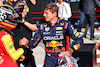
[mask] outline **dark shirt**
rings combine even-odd
[[[14,40],[15,44],[14,45],[16,49],[19,48],[19,40],[23,38],[24,37],[25,37],[30,40],[32,36],[32,32],[28,27],[21,23],[18,23],[18,24],[14,30],[12,30],[12,31],[14,35]],[[33,24],[34,22],[32,18],[32,13],[30,9],[28,13],[27,11],[27,15],[25,19],[27,20],[25,21],[29,21],[28,22]],[[17,2],[13,2],[13,4],[5,3],[13,7],[17,4],[16,3],[20,0],[17,0]]]
[[[14,30],[12,30],[14,34],[14,38],[16,50],[19,46],[19,40],[23,38],[24,37],[25,37],[30,40],[32,36],[32,32],[28,27],[21,23],[19,23]],[[28,16],[29,18],[29,14],[26,18],[26,22],[27,21],[31,23],[34,23],[33,19],[30,20],[30,22]]]
[[[95,15],[95,5],[97,5],[97,1],[96,3],[97,0],[82,0],[83,2],[83,12],[86,14],[91,14]]]

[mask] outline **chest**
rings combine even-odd
[[[64,39],[65,32],[64,27],[65,26],[55,26],[51,27],[47,26],[48,27],[44,27],[43,34],[43,40],[59,40]]]

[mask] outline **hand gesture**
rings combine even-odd
[[[19,44],[20,46],[24,45],[26,47],[27,46],[29,42],[28,39],[27,40],[24,36],[20,41],[19,39]]]
[[[22,61],[26,58],[24,57],[26,56],[22,55],[19,60],[20,61]]]

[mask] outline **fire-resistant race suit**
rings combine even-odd
[[[15,22],[14,18],[18,17],[17,13],[15,11],[11,6],[7,5],[0,5],[0,57],[2,57],[3,61],[4,59],[3,63],[0,64],[0,67],[18,67],[17,63],[15,62],[23,55],[25,47],[23,46],[22,46],[18,49],[17,50],[14,48],[14,44],[13,35],[11,31],[9,30],[12,30],[16,27],[17,23],[18,22]]]
[[[1,65],[0,63],[0,67],[18,67],[17,63],[16,62],[21,56],[24,52],[24,48],[23,50],[24,46],[16,50],[15,50],[14,46],[14,42],[13,37],[11,34],[11,31],[8,30],[2,27],[0,27],[0,57],[1,55],[3,60],[4,58],[4,61]],[[2,22],[1,20],[0,22]]]
[[[29,44],[30,48],[35,47],[36,47],[40,40],[43,39],[43,44],[44,42],[45,46],[46,55],[44,63],[44,67],[56,67],[58,58],[58,54],[61,52],[66,51],[67,46],[66,43],[67,45],[66,39],[66,35],[71,36],[74,41],[71,47],[74,51],[78,50],[81,46],[82,44],[83,46],[83,39],[81,35],[74,29],[70,22],[65,21],[61,20],[58,20],[54,26],[52,26],[50,22],[48,23],[44,23],[40,25],[37,31],[34,36],[34,40],[29,41]]]

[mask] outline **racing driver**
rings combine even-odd
[[[22,61],[26,58],[23,56],[23,54],[25,50],[24,51],[25,47],[26,46],[20,46],[20,48],[16,50],[14,47],[13,33],[9,30],[15,29],[14,28],[16,27],[17,23],[11,22],[5,19],[8,19],[8,15],[11,20],[11,16],[12,18],[15,14],[17,16],[15,13],[14,9],[10,6],[8,5],[0,5],[0,67],[18,67],[18,65],[16,61],[19,59],[21,61]]]
[[[64,52],[63,55],[67,56],[71,56],[73,52],[73,51],[77,51],[83,44],[83,40],[82,35],[79,34],[73,27],[70,22],[63,20],[59,20],[58,15],[58,9],[59,9],[57,5],[54,3],[50,3],[44,6],[44,12],[43,17],[44,15],[45,19],[46,22],[40,25],[33,38],[35,39],[28,41],[25,37],[23,38],[19,41],[20,45],[29,45],[30,48],[32,48],[36,47],[38,43],[39,43],[42,38],[43,40],[44,45],[45,43],[45,50],[46,54],[43,67],[56,67],[57,65],[58,57],[59,53]],[[67,45],[66,38],[67,40],[66,35],[70,37],[74,40],[72,43],[72,47],[71,45],[67,51],[68,45],[67,47],[66,43]]]

